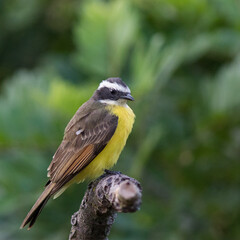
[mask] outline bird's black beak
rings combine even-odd
[[[134,99],[130,93],[128,93],[120,97],[123,99],[130,100],[130,101],[134,101]]]

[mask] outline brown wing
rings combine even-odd
[[[117,127],[118,119],[116,116],[112,115],[106,110],[101,108],[102,109],[95,109],[89,114],[79,117],[76,113],[66,128],[64,138],[61,144],[56,152],[50,165],[48,169],[48,174],[51,182],[57,183],[54,192],[57,191],[77,174],[93,160],[103,149],[109,141],[113,135]]]

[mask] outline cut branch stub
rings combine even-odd
[[[91,183],[89,185],[81,204],[79,211],[74,214],[71,221],[72,227],[69,240],[92,240],[96,239],[101,240],[106,240],[110,232],[111,227],[116,217],[116,212],[135,212],[140,208],[141,202],[141,187],[139,182],[134,179],[122,174],[118,172],[106,171],[105,174],[100,177]]]

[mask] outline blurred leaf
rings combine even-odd
[[[240,57],[238,56],[231,64],[224,67],[220,70],[215,79],[215,80],[207,85],[208,87],[207,91],[208,95],[208,99],[210,100],[208,103],[210,106],[212,112],[222,112],[230,110],[239,106],[240,102],[240,97],[239,93],[240,85]]]
[[[120,0],[109,3],[100,2],[93,2],[86,4],[81,11],[81,16],[79,24],[76,25],[75,32],[75,41],[77,46],[78,52],[76,56],[76,61],[81,68],[89,74],[90,73],[98,78],[106,78],[106,76],[119,76],[124,66],[126,66],[126,62],[129,52],[137,37],[138,19],[134,9],[132,9],[129,1]]]

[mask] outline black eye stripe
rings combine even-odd
[[[123,92],[115,89],[104,87],[105,88],[98,89],[95,94],[95,99],[100,100],[107,100],[105,99],[113,100],[117,100],[121,98],[123,96],[127,94],[127,92]]]
[[[115,95],[116,93],[117,95],[117,90],[113,89],[110,89],[110,92]]]

